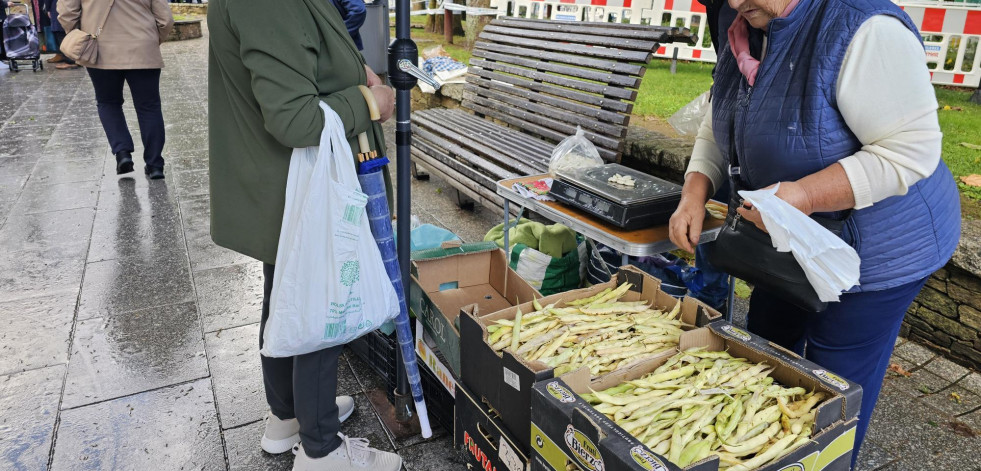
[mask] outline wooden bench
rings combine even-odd
[[[495,194],[496,181],[546,172],[553,147],[580,126],[605,161],[614,162],[620,159],[631,113],[646,67],[661,43],[680,41],[692,43],[697,39],[687,29],[657,26],[500,18],[485,26],[474,47],[460,108],[417,111],[412,116],[412,164],[438,176],[454,187],[451,193],[459,205],[477,202],[500,213],[503,199]]]

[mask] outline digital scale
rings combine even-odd
[[[584,211],[604,221],[626,230],[635,230],[666,223],[680,202],[682,186],[629,168],[618,164],[612,163],[590,168],[557,171],[549,194],[558,201]],[[616,174],[633,177],[635,184],[631,186],[610,183],[609,179]]]

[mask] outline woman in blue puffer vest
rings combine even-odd
[[[744,188],[759,189],[781,183],[777,195],[806,214],[847,215],[842,237],[857,250],[861,260],[860,283],[821,313],[808,313],[758,288],[751,297],[748,328],[863,386],[863,398],[853,460],[861,446],[904,315],[930,274],[944,265],[956,249],[960,232],[959,196],[951,173],[940,158],[942,137],[937,118],[937,104],[918,31],[904,12],[888,0],[728,0],[739,13],[722,46],[715,72],[711,107],[700,129],[686,177],[682,200],[670,223],[672,241],[689,252],[697,244],[704,217],[704,202],[728,177],[729,149],[735,149],[739,161],[738,182]],[[760,214],[752,208],[738,208],[740,215],[765,230]]]

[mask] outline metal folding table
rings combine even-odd
[[[628,265],[630,256],[643,257],[674,250],[678,247],[670,241],[667,224],[660,225],[640,230],[626,231],[602,221],[579,210],[553,201],[542,201],[522,195],[513,189],[514,183],[529,183],[551,177],[546,174],[541,174],[497,181],[496,193],[504,199],[503,206],[505,218],[504,243],[506,247],[510,247],[509,230],[511,222],[510,213],[510,203],[520,206],[515,221],[527,210],[538,214],[544,218],[554,222],[563,224],[587,238],[601,243],[621,253],[622,257],[622,265]],[[714,241],[724,221],[708,217],[705,221],[699,244]],[[733,297],[733,282],[730,278],[729,300],[726,314],[726,320],[731,320]]]

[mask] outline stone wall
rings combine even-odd
[[[171,31],[166,41],[176,41],[201,38],[202,36],[202,20],[181,20],[179,21],[175,21],[174,27]]]
[[[206,16],[208,11],[208,4],[172,3],[170,3],[170,9],[174,15],[197,16]]]

